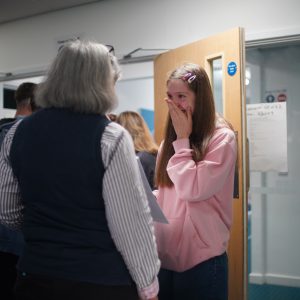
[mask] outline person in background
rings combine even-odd
[[[160,287],[159,300],[196,299],[206,300],[210,299],[219,300],[227,299],[228,264],[226,251],[228,243],[232,218],[232,202],[234,182],[234,174],[237,152],[235,135],[228,122],[216,115],[213,95],[208,76],[203,68],[194,64],[184,64],[173,71],[167,81],[167,97],[165,101],[168,106],[169,114],[164,139],[159,151],[156,170],[156,183],[159,189],[154,192],[161,208],[170,224],[155,223],[155,230],[159,254],[162,264],[162,268],[159,274]]]
[[[13,228],[21,228],[25,239],[25,247],[18,264],[18,276],[15,288],[17,300],[54,300],[71,299],[76,300],[157,299],[158,287],[157,275],[160,267],[154,235],[153,222],[139,171],[131,138],[123,127],[107,119],[106,114],[114,108],[117,102],[114,85],[119,75],[119,67],[116,59],[105,45],[86,41],[74,41],[61,48],[50,67],[46,79],[37,89],[36,102],[42,109],[14,125],[6,135],[0,154],[0,221]]]
[[[33,93],[36,88],[37,84],[30,82],[25,82],[21,84],[20,84],[15,93],[16,109],[15,117],[13,118],[4,118],[0,120],[0,126],[9,122],[12,122],[16,120],[16,118],[23,117],[29,115],[36,110],[36,106],[34,101],[34,97]]]
[[[35,103],[34,96],[34,92],[37,86],[37,84],[30,82],[25,82],[21,84],[20,84],[17,89],[15,93],[16,108],[16,112],[14,118],[4,118],[0,120],[0,140],[2,144],[2,142],[6,133],[11,127],[15,122],[25,117],[30,115],[35,111],[37,110],[37,107]]]
[[[7,300],[14,299],[13,290],[17,275],[16,264],[23,248],[24,240],[21,232],[7,228],[5,225],[0,224],[0,264],[1,292],[2,297]],[[15,118],[5,118],[0,120],[0,148],[5,136],[8,131],[17,121],[22,119],[29,115],[31,115],[36,109],[34,98],[34,92],[37,85],[31,82],[23,82],[17,89],[15,93],[16,109]]]
[[[133,140],[135,151],[141,162],[142,166],[151,188],[154,189],[154,178],[156,159],[158,147],[154,140],[146,123],[143,118],[139,113],[132,111],[124,111],[117,116],[116,121],[118,123],[128,130]]]

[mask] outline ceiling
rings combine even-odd
[[[95,2],[104,1],[102,0],[0,0],[0,25],[3,24],[21,19],[31,17],[38,15],[55,11],[69,8],[81,5],[83,5]]]

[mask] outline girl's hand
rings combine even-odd
[[[189,137],[192,132],[192,114],[190,106],[186,108],[186,111],[182,111],[173,101],[167,98],[164,99],[167,103],[169,111],[173,126],[177,136],[177,139],[189,138]]]

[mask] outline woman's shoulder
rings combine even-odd
[[[128,135],[127,131],[120,125],[115,122],[110,122],[106,127],[104,132],[106,136],[108,136],[110,140],[120,139],[119,138],[121,137],[119,136]]]
[[[137,156],[142,157],[147,157],[151,158],[149,157],[153,158],[151,157],[155,158],[156,156],[156,154],[148,152],[149,151],[139,151],[138,153],[137,151]]]
[[[110,122],[105,128],[101,140],[101,147],[102,157],[105,167],[109,165],[111,160],[113,156],[117,155],[121,155],[122,159],[135,158],[134,152],[134,148],[132,140],[129,134],[123,127],[118,124],[114,122]],[[131,156],[132,153],[132,157]]]
[[[127,144],[131,142],[131,138],[129,134],[123,127],[118,124],[114,122],[110,122],[105,128],[104,132],[102,136],[101,143],[103,147],[113,148],[117,145],[121,143],[122,145]]]
[[[139,157],[141,161],[147,161],[152,162],[154,161],[155,163],[156,158],[156,154],[151,153],[146,151],[139,151],[138,153],[137,151],[137,156]]]

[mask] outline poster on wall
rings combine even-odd
[[[273,103],[247,104],[247,125],[249,144],[249,148],[250,170],[263,172],[272,171],[276,171],[285,173],[288,172],[287,151],[287,131],[286,108],[286,102],[277,102]]]
[[[276,102],[286,102],[288,97],[287,96],[287,89],[278,89],[274,90],[269,90],[265,91],[265,102],[271,103]]]

